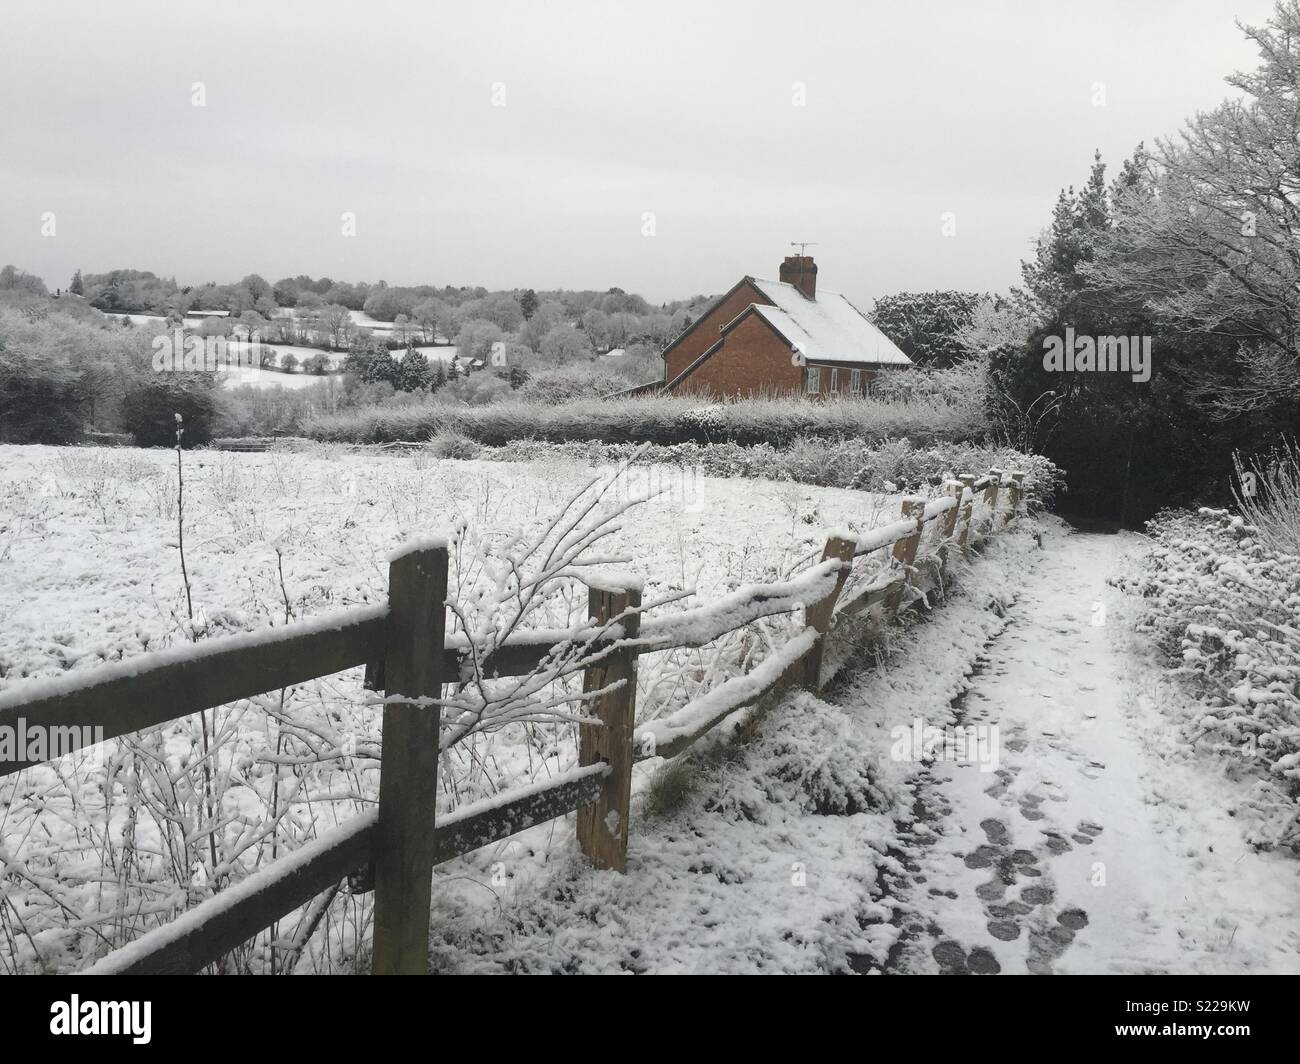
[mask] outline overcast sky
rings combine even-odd
[[[1140,141],[1174,133],[1187,116],[1230,95],[1223,76],[1256,60],[1233,21],[1264,22],[1268,0],[858,0],[529,3],[244,2],[3,0],[0,20],[0,257],[64,287],[74,269],[146,268],[186,284],[305,273],[345,280],[546,288],[625,288],[657,301],[723,291],[744,273],[772,276],[793,240],[814,241],[820,282],[864,304],[888,292],[942,288],[1005,290],[1063,186],[1083,182],[1095,147],[1113,167]],[[342,212],[354,212],[356,236],[343,236]],[[42,236],[42,213],[54,212],[55,236]],[[956,235],[942,236],[944,212],[955,214]],[[194,83],[202,82],[206,106],[194,107]]]

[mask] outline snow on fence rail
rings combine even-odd
[[[579,767],[557,778],[471,805],[434,823],[440,722],[426,700],[441,697],[443,684],[472,679],[472,647],[464,634],[446,635],[447,555],[445,544],[421,541],[390,558],[389,602],[271,630],[147,655],[76,676],[22,684],[0,694],[0,727],[101,727],[104,740],[157,726],[186,715],[365,664],[368,686],[385,691],[379,808],[357,817],[100,960],[90,974],[196,972],[346,877],[375,892],[374,973],[425,972],[433,866],[576,810],[578,843],[596,867],[622,871],[626,860],[632,767],[639,760],[676,757],[736,711],[773,698],[793,686],[821,687],[826,639],[838,619],[874,607],[882,623],[906,609],[908,588],[921,594],[942,582],[954,552],[965,554],[1023,510],[1023,474],[992,470],[980,479],[965,474],[936,499],[904,498],[901,520],[858,536],[846,530],[832,530],[819,563],[787,581],[744,587],[708,605],[642,623],[639,588],[590,588],[587,629],[521,632],[494,650],[487,676],[520,676],[581,643],[587,656],[583,690],[596,693],[586,707],[594,722],[579,727]],[[703,645],[764,617],[801,610],[805,627],[746,674],[729,679],[669,716],[634,729],[636,659],[641,653]],[[841,603],[839,599],[856,557],[892,547],[891,565]],[[918,560],[918,548],[930,523],[938,521],[935,549]],[[40,762],[0,761],[0,777]],[[1000,512],[997,497],[1005,485],[1010,504]],[[980,491],[983,505],[978,519],[973,506]]]

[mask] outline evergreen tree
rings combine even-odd
[[[446,365],[440,358],[433,369],[432,379],[430,385],[430,390],[436,392],[448,383],[448,375]]]
[[[424,353],[413,348],[408,348],[400,364],[396,386],[401,390],[411,392],[429,390],[433,375],[432,367]]]
[[[985,297],[979,294],[956,291],[934,291],[917,293],[906,292],[878,298],[870,316],[873,323],[909,357],[917,364],[947,367],[963,359],[967,354],[957,338],[961,330],[970,325],[975,309]]]
[[[366,373],[363,378],[367,383],[386,382],[397,386],[401,365],[386,347],[382,347],[373,351],[367,365]]]

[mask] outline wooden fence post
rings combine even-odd
[[[986,486],[984,500],[990,511],[990,519],[989,530],[990,536],[996,529],[997,503],[1001,481],[1001,471],[995,467],[988,470],[988,482]]]
[[[1011,505],[1011,517],[1018,516],[1022,511],[1024,499],[1024,489],[1023,484],[1025,473],[1021,471],[1014,471],[1010,473],[1013,483],[1010,491]]]
[[[959,544],[964,555],[968,555],[970,550],[969,540],[973,515],[975,474],[961,474],[959,479],[963,486],[963,491],[959,498],[964,497],[966,491],[970,490],[970,497],[965,503],[962,509],[961,519],[963,523],[963,529],[959,540]]]
[[[952,508],[944,513],[940,544],[938,548],[938,554],[941,570],[946,570],[953,545],[953,539],[960,508],[962,494],[964,487],[959,481],[949,479],[944,482],[943,489],[945,496],[954,497],[954,504]]]
[[[585,671],[584,692],[598,690],[621,680],[623,685],[586,703],[584,713],[599,719],[601,724],[582,724],[579,728],[579,764],[584,766],[604,762],[612,767],[598,800],[577,810],[577,835],[581,849],[595,868],[625,872],[630,806],[630,793],[634,755],[633,742],[636,688],[636,653],[631,650],[618,650],[605,656],[599,665]],[[639,634],[641,590],[591,587],[589,591],[589,614],[592,624],[604,625],[626,613],[619,622],[627,638],[634,639]]]
[[[372,972],[376,974],[427,974],[428,948],[441,713],[439,707],[405,702],[386,702],[383,711],[383,742],[378,811]],[[384,661],[385,695],[416,699],[441,697],[441,668],[445,637],[448,552],[445,547],[414,549],[390,560],[389,605]]]
[[[819,689],[825,647],[826,635],[830,630],[838,597],[849,574],[849,566],[845,564],[832,591],[820,601],[804,609],[804,621],[806,626],[814,628],[820,635],[805,658],[804,686],[815,691]],[[857,545],[855,541],[832,536],[828,540],[823,551],[822,562],[836,557],[843,562],[851,562]]]
[[[950,540],[954,533],[964,487],[960,481],[949,480],[945,482],[944,489],[946,495],[955,497],[956,503],[952,508],[945,513],[942,534],[945,543]]]
[[[885,605],[885,614],[896,614],[902,603],[903,596],[909,579],[908,569],[914,563],[923,528],[923,518],[926,502],[923,498],[912,497],[903,499],[901,506],[901,518],[906,519],[915,519],[917,523],[917,530],[915,534],[900,539],[894,543],[892,555],[902,566],[902,582],[896,591],[891,593]]]

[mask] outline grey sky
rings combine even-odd
[[[792,239],[815,241],[820,283],[867,305],[877,295],[913,288],[1005,289],[1062,186],[1084,180],[1095,146],[1113,167],[1141,140],[1174,133],[1187,116],[1229,95],[1223,76],[1256,60],[1232,19],[1263,23],[1272,7],[1268,0],[794,2],[300,3],[74,2],[6,0],[0,12],[0,258],[64,286],[74,269],[143,268],[189,283],[304,273],[351,280],[546,288],[625,288],[657,301],[725,290],[741,273],[772,274]],[[355,211],[357,236],[341,235],[341,212]],[[205,83],[206,107],[191,106],[191,83]],[[40,235],[44,211],[55,211],[56,236]],[[941,216],[956,214],[956,236],[941,236]],[[642,236],[644,212],[653,212],[655,236]],[[1105,106],[1092,104],[1096,82],[1105,83]],[[504,85],[504,106],[493,106],[493,84]],[[795,106],[795,82],[805,85],[806,105]]]

